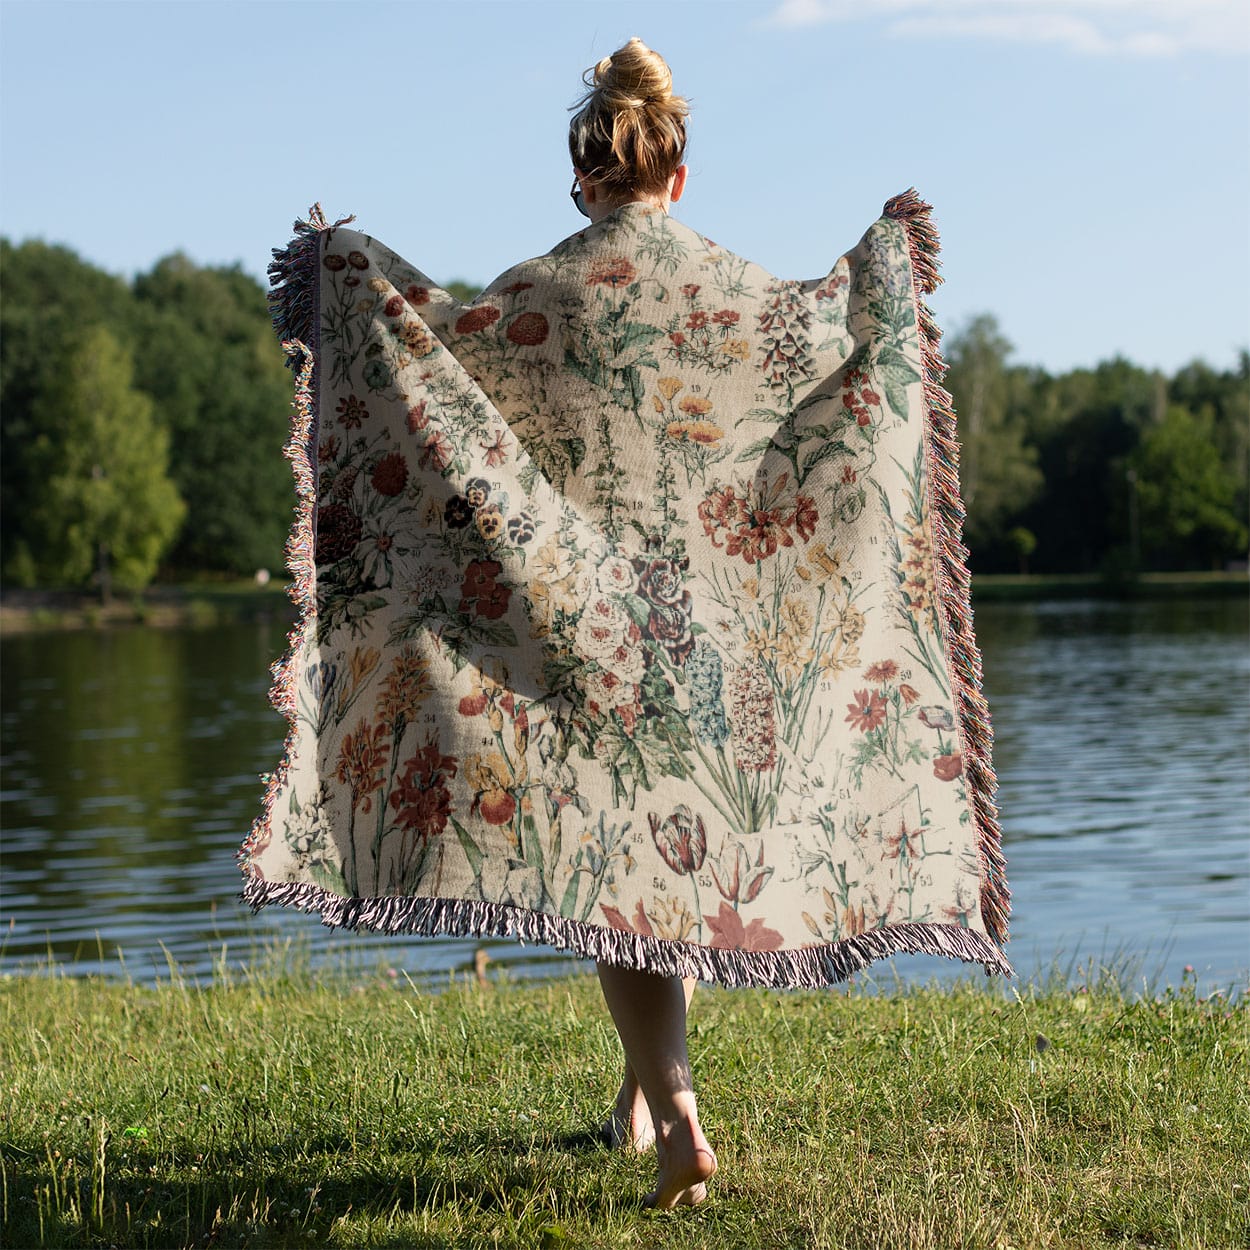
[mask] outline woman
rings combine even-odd
[[[373,238],[314,219],[274,264],[276,320],[301,373],[291,454],[303,503],[289,549],[302,616],[275,684],[275,703],[291,717],[286,753],[242,856],[247,901],[316,909],[325,923],[400,932],[510,935],[593,958],[626,1055],[625,1077],[605,1134],[621,1147],[658,1149],[657,1207],[700,1203],[717,1160],[700,1126],[684,1036],[687,1006],[696,978],[731,985],[824,986],[895,950],[972,959],[1005,974],[1006,904],[985,715],[959,535],[953,413],[937,382],[936,332],[916,294],[936,282],[928,208],[906,193],[822,279],[783,282],[670,219],[667,209],[684,191],[685,109],[661,57],[634,40],[598,65],[569,131],[577,201],[592,223],[539,258],[516,265],[465,306]]]
[[[625,1077],[604,1134],[609,1142],[641,1150],[655,1144],[660,1170],[659,1183],[647,1201],[662,1208],[701,1202],[718,1163],[700,1127],[686,1044],[686,1014],[695,983],[694,978],[662,977],[599,961],[598,975],[626,1055]],[[672,76],[663,58],[635,38],[588,73],[590,88],[570,126],[569,144],[576,180],[574,196],[580,210],[596,224],[630,203],[645,202],[666,212],[685,189],[686,101],[672,94]]]

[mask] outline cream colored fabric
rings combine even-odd
[[[615,962],[742,983],[821,984],[892,950],[933,950],[1008,970],[983,916],[983,899],[996,899],[993,936],[1004,937],[1005,903],[987,783],[980,816],[969,792],[966,687],[975,695],[977,666],[948,620],[942,556],[959,563],[951,522],[938,523],[931,469],[943,446],[935,441],[909,220],[885,216],[818,281],[782,282],[649,205],[632,204],[503,275],[466,306],[368,235],[337,227],[307,238],[284,296],[316,299],[307,448],[316,568],[304,571],[307,608],[277,692],[293,719],[288,751],[243,856],[249,900],[314,907],[330,923],[422,932],[509,932]]]

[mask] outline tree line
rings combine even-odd
[[[264,288],[239,267],[203,267],[175,254],[129,282],[106,273],[63,247],[0,239],[0,578],[6,585],[140,589],[157,576],[175,579],[194,573],[238,575],[280,567],[294,499],[290,468],[279,452],[287,439],[292,384],[270,326]],[[1245,557],[1250,496],[1250,354],[1243,351],[1235,369],[1219,371],[1197,360],[1170,377],[1119,359],[1057,375],[1012,362],[1013,351],[991,316],[981,316],[948,339],[946,351],[963,444],[962,477],[974,571],[1105,572],[1206,569]],[[456,294],[469,299],[474,289],[455,282]]]

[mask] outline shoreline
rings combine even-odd
[[[253,621],[295,621],[296,608],[287,595],[287,582],[275,579],[262,586],[251,580],[174,583],[154,586],[139,594],[115,596],[108,606],[83,590],[0,588],[0,638],[32,633],[142,626],[161,628],[197,628]],[[1239,572],[1148,573],[1134,579],[1108,579],[1096,574],[974,574],[972,590],[973,607],[985,603],[1088,599],[1111,600],[1143,600],[1245,597],[1250,591],[1250,574]]]

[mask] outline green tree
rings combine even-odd
[[[1198,565],[1217,567],[1232,556],[1244,556],[1248,530],[1234,509],[1237,490],[1236,476],[1222,458],[1212,436],[1211,419],[1198,417],[1179,405],[1169,406],[1162,421],[1148,430],[1129,461],[1136,488],[1142,553],[1148,563],[1170,570]]]
[[[168,436],[154,421],[152,400],[134,388],[131,355],[106,328],[97,327],[63,345],[58,368],[46,379],[31,408],[37,432],[27,460],[35,488],[28,530],[32,565],[42,582],[86,584],[95,574],[102,597],[109,598],[113,586],[139,590],[152,579],[160,559],[182,522],[185,508],[167,474]]]
[[[1195,361],[1181,369],[1169,383],[1168,395],[1171,402],[1181,404],[1201,420],[1210,422],[1210,434],[1224,464],[1236,481],[1235,514],[1243,519],[1250,515],[1250,352],[1241,350],[1236,368],[1219,372],[1201,361]]]
[[[1051,380],[1033,400],[1029,428],[1038,450],[1045,487],[1019,520],[1039,539],[1032,568],[1046,572],[1094,572],[1114,566],[1121,569],[1131,564],[1131,490],[1127,476],[1128,458],[1151,423],[1161,418],[1165,403],[1164,378],[1118,357],[1091,370],[1076,370]]]
[[[60,345],[83,336],[92,326],[108,326],[123,343],[131,342],[133,299],[126,282],[87,263],[67,248],[29,240],[16,247],[0,238],[0,269],[3,275],[3,299],[0,303],[0,510],[0,572],[6,581],[29,585],[36,577],[32,553],[41,538],[32,528],[32,515],[43,486],[32,468],[31,453],[40,431],[34,415],[35,401],[64,367]]]
[[[271,327],[265,295],[259,284],[239,268],[202,268],[177,254],[164,259],[135,281],[136,316],[142,331],[136,352],[136,383],[153,397],[171,437],[170,472],[188,508],[186,521],[170,556],[178,567],[248,573],[260,567],[279,568],[292,510],[292,472],[281,451],[290,431],[291,383]]]
[[[1007,361],[1013,349],[991,315],[980,315],[952,339],[948,349],[949,368],[945,384],[954,397],[961,442],[960,473],[962,495],[967,508],[966,538],[981,565],[992,562],[995,552],[1017,554],[1005,536],[1006,522],[1027,506],[1043,487],[1035,449],[1026,440],[1026,427],[1021,414],[1031,389],[1027,371],[1009,367]]]

